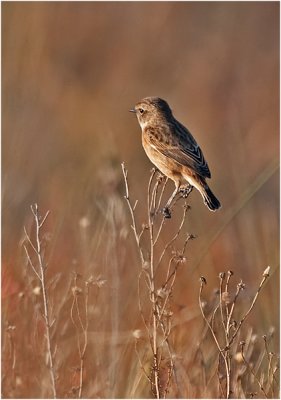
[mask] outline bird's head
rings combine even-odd
[[[159,122],[164,119],[168,118],[172,116],[172,112],[167,102],[161,98],[155,97],[147,97],[142,100],[136,104],[134,108],[130,111],[135,113],[138,119],[140,125],[143,130],[146,126],[151,123],[155,123]]]

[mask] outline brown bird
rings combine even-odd
[[[174,181],[176,187],[164,209],[164,213],[166,217],[170,217],[170,212],[169,208],[176,194],[180,191],[186,196],[190,193],[194,186],[200,193],[209,210],[214,211],[222,207],[219,201],[214,195],[206,182],[206,178],[211,178],[211,174],[207,163],[200,148],[191,133],[179,122],[175,119],[167,102],[161,98],[155,97],[147,97],[136,104],[134,108],[130,111],[136,113],[142,132],[142,144],[147,155],[153,164],[165,175],[169,178]]]

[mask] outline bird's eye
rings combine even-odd
[[[141,107],[139,110],[140,114],[143,114],[144,111]]]

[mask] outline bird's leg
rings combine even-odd
[[[182,195],[183,198],[187,198],[192,191],[193,190],[193,186],[188,183],[188,184],[180,188],[180,190],[179,190]]]
[[[168,201],[166,205],[163,209],[162,212],[165,218],[171,218],[171,213],[170,206],[173,200],[177,194],[179,190],[180,184],[178,183],[176,183],[176,187],[174,191]]]

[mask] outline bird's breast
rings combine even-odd
[[[177,163],[176,161],[171,158],[166,156],[159,151],[156,146],[149,140],[149,136],[144,133],[142,135],[142,144],[145,151],[148,157],[153,164],[165,175],[171,179],[174,180],[175,175],[181,175],[182,166]]]

